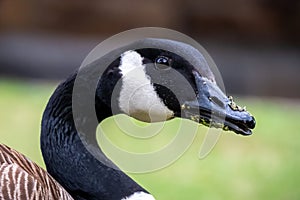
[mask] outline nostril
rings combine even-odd
[[[211,101],[217,105],[223,108],[225,107],[224,103],[216,97],[214,96],[210,96],[209,99]]]

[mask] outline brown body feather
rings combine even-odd
[[[46,199],[53,200],[57,199],[62,200],[74,200],[61,185],[57,182],[43,169],[36,164],[29,160],[22,154],[0,143],[0,199],[7,200],[44,200]]]

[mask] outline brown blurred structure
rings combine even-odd
[[[0,3],[0,29],[5,30],[26,31],[40,30],[54,32],[61,32],[74,34],[109,35],[131,28],[145,26],[153,26],[173,28],[194,36],[205,36],[213,34],[214,36],[227,35],[236,36],[247,39],[251,38],[263,40],[281,40],[299,43],[300,27],[300,1],[296,0],[253,0],[249,1],[241,0],[229,0],[225,1],[213,0],[203,0],[199,1],[189,0],[157,0],[147,1],[133,0],[113,1],[95,0],[90,1],[76,0],[72,1],[62,0],[45,0],[41,1],[33,0],[24,1],[20,0],[2,0]]]
[[[291,97],[300,97],[295,91],[300,91],[300,84],[298,80],[300,61],[300,0],[248,0],[229,0],[225,1],[213,0],[154,0],[150,1],[130,0],[116,1],[92,0],[88,1],[78,0],[69,1],[65,0],[26,0],[1,0],[0,5],[0,73],[23,75],[44,78],[61,78],[79,66],[86,53],[103,39],[119,32],[133,28],[147,26],[165,27],[180,31],[197,39],[212,55],[219,67],[228,90],[233,93],[263,95],[271,95]]]

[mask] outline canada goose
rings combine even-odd
[[[60,189],[59,184],[75,199],[100,200],[154,200],[153,196],[124,173],[117,169],[109,167],[98,160],[97,156],[106,158],[96,143],[95,132],[97,125],[105,119],[115,114],[123,113],[142,121],[149,122],[163,121],[178,117],[186,118],[208,126],[230,130],[243,135],[250,135],[255,123],[254,117],[244,109],[238,106],[220,90],[215,81],[214,76],[201,53],[192,46],[172,40],[148,38],[140,40],[109,53],[90,64],[83,69],[86,73],[82,77],[78,77],[79,71],[72,75],[57,87],[50,99],[43,114],[41,129],[41,148],[47,171],[58,183],[49,176],[46,180],[55,186],[45,185],[45,191],[61,194],[60,199],[70,199],[71,198]],[[11,194],[25,195],[21,192],[39,192],[34,190],[28,191],[16,187],[26,187],[20,182],[33,181],[49,175],[14,151],[2,145],[1,150],[1,197],[8,200]],[[80,103],[74,101],[74,96],[80,98],[86,96],[86,91],[93,90],[90,80],[98,76],[100,79],[96,86],[93,98],[97,121],[93,121],[86,115],[84,106],[80,115],[74,113],[74,106],[81,107]],[[8,173],[24,173],[28,178],[19,180],[19,185],[12,187],[3,185],[14,183],[7,180],[12,177]],[[185,79],[192,89],[192,93],[188,92],[180,77],[170,73],[175,72]],[[77,78],[81,78],[79,85],[83,93],[73,93]],[[101,78],[96,72],[99,67],[104,69]],[[8,164],[14,166],[9,168]]]

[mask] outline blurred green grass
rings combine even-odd
[[[171,199],[175,200],[190,199],[208,199],[212,200],[225,199],[235,200],[240,199],[300,199],[300,182],[300,153],[300,103],[275,99],[243,98],[237,100],[238,104],[247,105],[248,110],[256,117],[257,125],[252,136],[248,137],[243,137],[230,132],[223,132],[217,144],[211,153],[204,159],[198,160],[199,149],[204,137],[203,132],[207,131],[206,127],[201,126],[199,132],[190,148],[186,151],[182,157],[170,166],[155,172],[143,174],[131,174],[131,176],[152,192],[160,200]],[[35,162],[44,167],[39,145],[40,122],[43,110],[56,85],[55,83],[20,81],[8,79],[0,79],[0,142],[8,145],[18,150]],[[102,126],[107,127],[112,126],[109,121]],[[175,121],[170,124],[177,125]],[[114,137],[117,142],[118,137]]]

